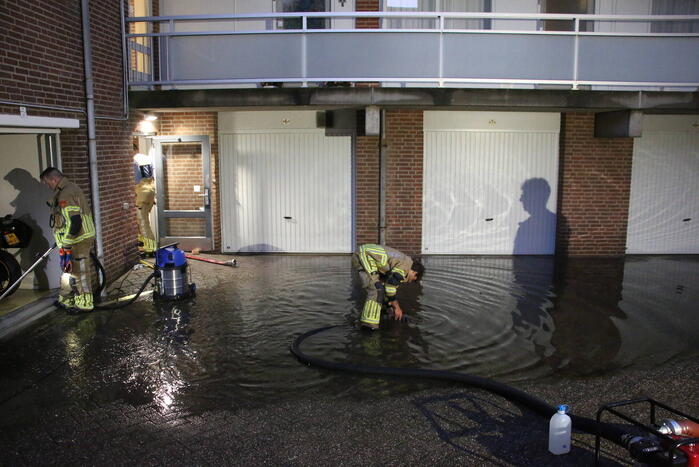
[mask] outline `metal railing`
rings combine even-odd
[[[414,12],[369,12],[323,13],[275,13],[232,15],[157,16],[125,18],[127,25],[147,24],[149,32],[126,34],[129,63],[129,82],[131,86],[191,86],[263,85],[267,83],[297,83],[303,86],[330,83],[379,82],[385,86],[494,87],[547,87],[648,90],[663,89],[694,90],[699,87],[699,32],[673,32],[673,30],[699,31],[699,15],[686,16],[668,15],[638,16],[604,15]],[[355,28],[355,21],[369,27]],[[405,23],[405,28],[395,26],[401,21]]]

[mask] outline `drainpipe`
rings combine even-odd
[[[101,218],[99,189],[97,165],[97,158],[94,103],[94,86],[92,68],[91,38],[90,29],[89,0],[81,0],[83,40],[83,49],[84,61],[87,116],[88,140],[88,148],[92,205],[96,235],[96,253],[100,262],[103,263],[103,248]]]
[[[379,150],[379,156],[380,160],[379,169],[380,184],[379,189],[379,244],[385,245],[386,215],[386,160],[388,151],[385,133],[386,112],[383,108],[381,111],[380,127]]]

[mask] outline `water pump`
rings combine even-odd
[[[178,244],[174,243],[160,248],[155,253],[155,287],[156,296],[163,299],[176,300],[193,296],[197,287],[191,281],[188,269],[187,259],[184,251],[178,248]]]

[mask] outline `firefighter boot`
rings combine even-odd
[[[94,307],[93,300],[93,293],[85,293],[83,294],[79,294],[75,296],[75,308],[80,312],[89,312],[93,311]]]
[[[148,254],[146,255],[151,255],[155,252],[156,248],[156,242],[154,239],[146,238],[148,237],[143,237],[143,253]]]
[[[376,300],[367,299],[364,305],[363,311],[360,320],[361,325],[370,329],[374,330],[379,328],[381,308],[381,306]]]
[[[58,297],[56,304],[59,307],[65,310],[70,310],[70,309],[74,308],[75,304],[73,297],[69,296],[65,297],[59,294]]]

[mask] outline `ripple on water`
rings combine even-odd
[[[75,319],[59,313],[48,316],[1,348],[3,360],[18,362],[16,366],[2,368],[9,378],[22,372],[19,368],[54,368],[58,393],[91,398],[156,401],[164,410],[182,404],[188,407],[261,402],[317,393],[362,396],[411,390],[420,386],[417,381],[398,382],[330,372],[300,365],[288,351],[293,337],[320,326],[341,325],[304,342],[304,352],[329,360],[380,366],[413,367],[466,372],[507,382],[551,375],[562,377],[594,374],[629,365],[651,365],[676,355],[699,352],[698,286],[699,260],[660,257],[556,261],[547,257],[425,257],[427,273],[421,283],[402,286],[399,295],[407,322],[384,322],[379,332],[361,332],[356,324],[363,301],[363,294],[352,274],[349,256],[253,256],[240,258],[241,269],[228,272],[214,289],[199,289],[196,299],[172,303],[143,301],[117,312],[97,313]],[[28,342],[40,343],[36,351]]]

